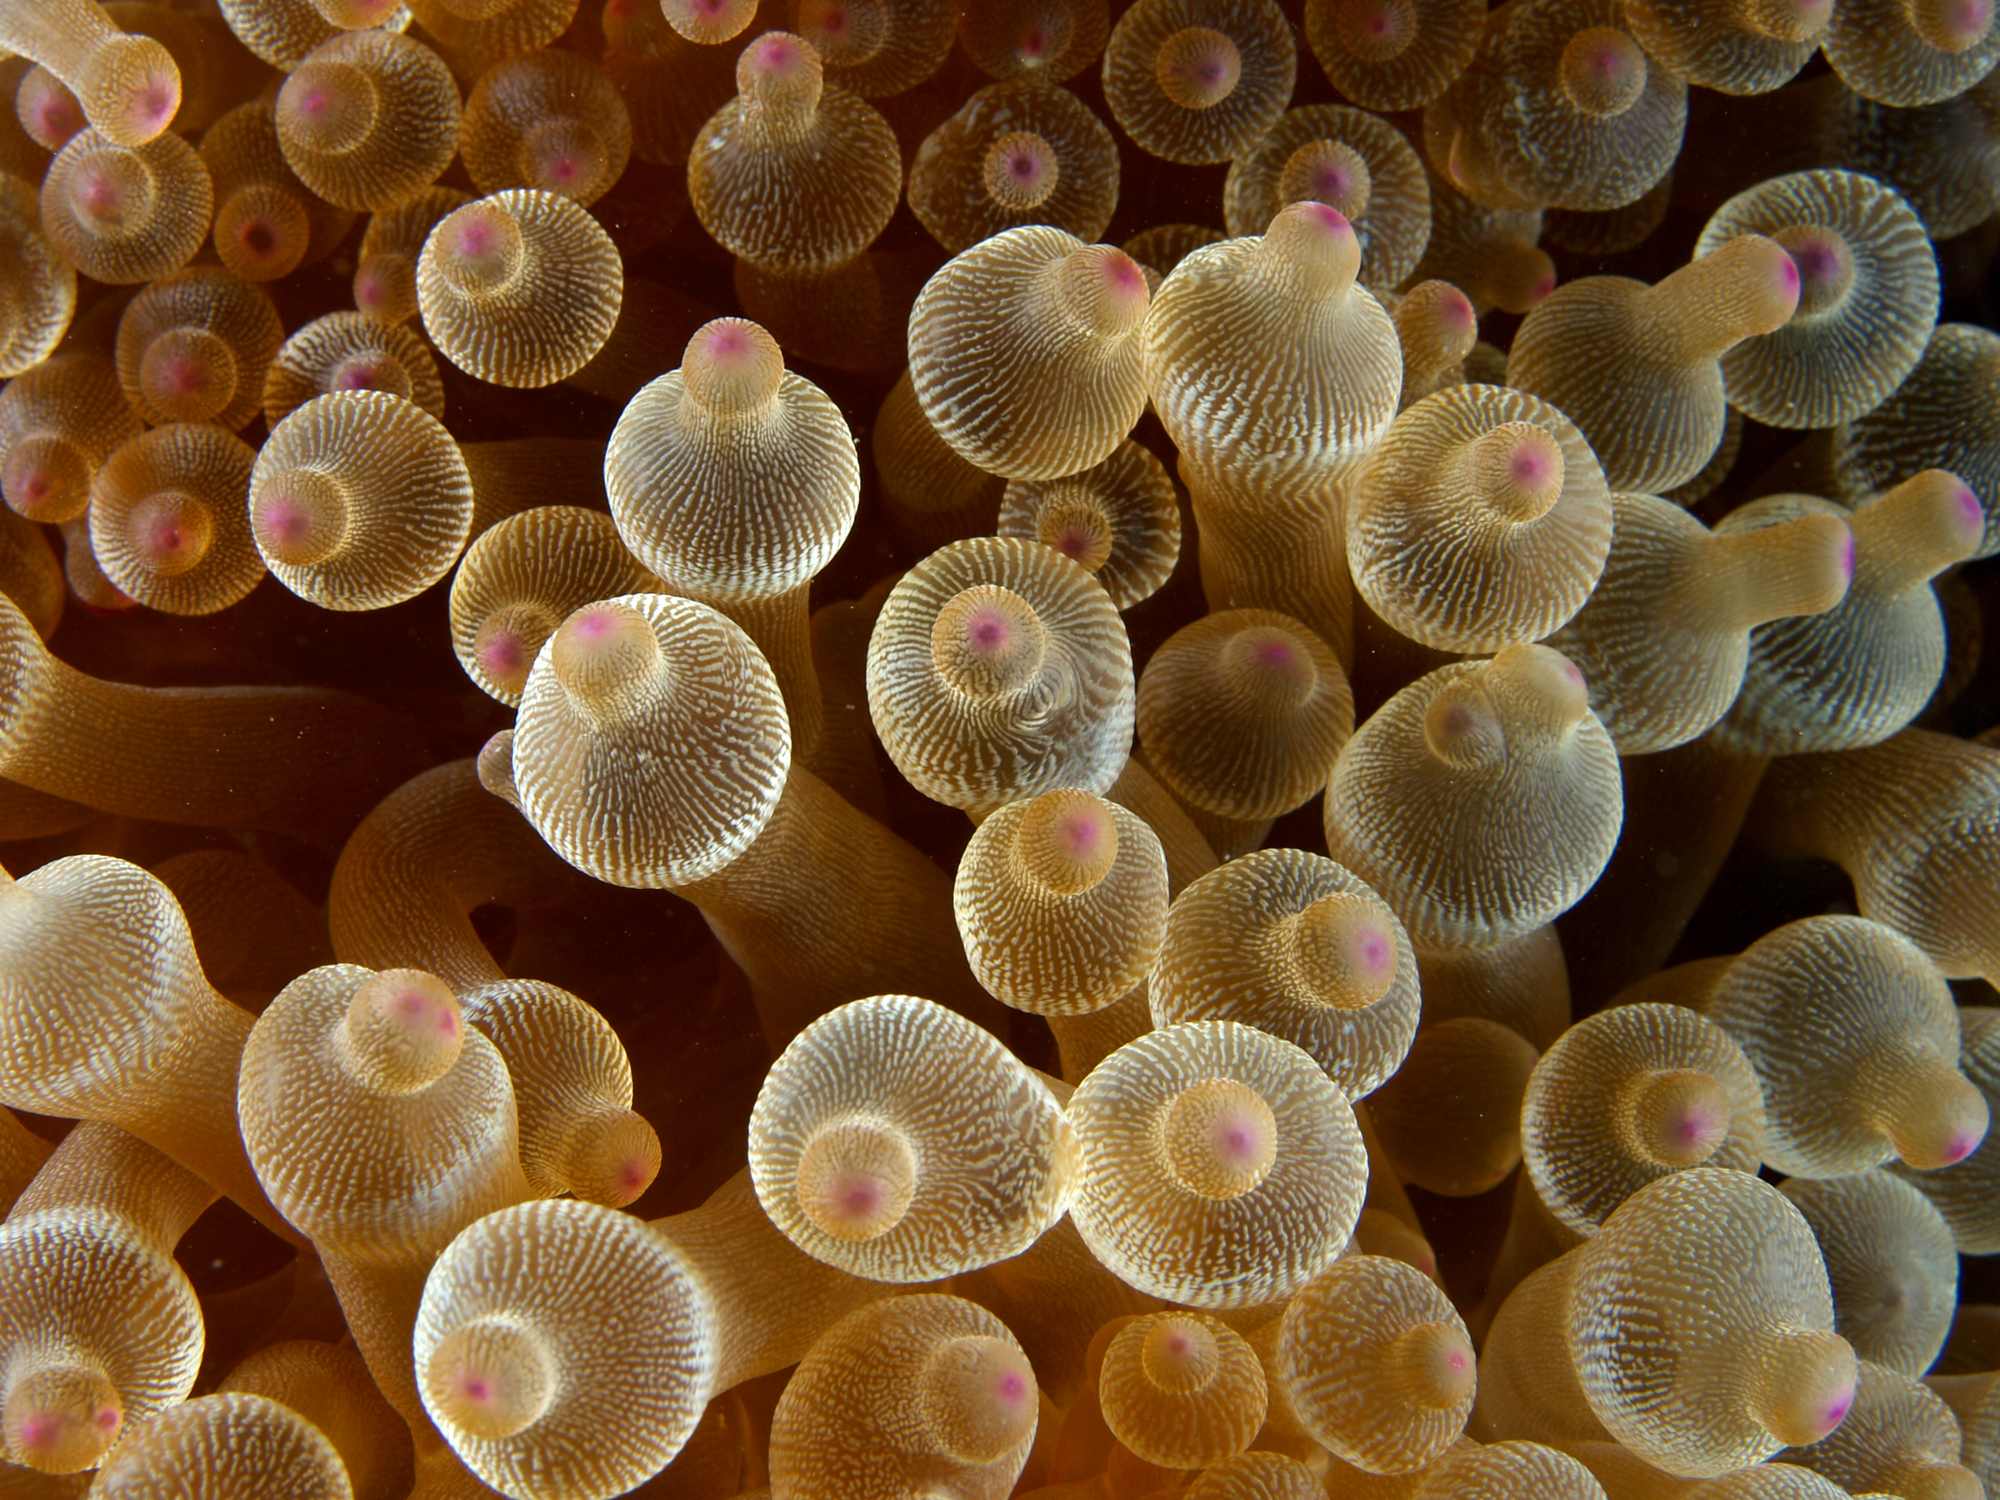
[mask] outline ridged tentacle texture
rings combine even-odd
[[[711,605],[743,627],[770,663],[786,702],[795,754],[810,764],[822,727],[821,689],[807,634],[809,586],[849,536],[859,502],[861,479],[858,451],[840,409],[817,385],[787,370],[777,342],[757,323],[732,318],[706,323],[689,341],[681,368],[653,380],[625,406],[606,451],[605,484],[618,533],[635,558],[677,594]]]
[[[41,227],[49,247],[78,273],[100,282],[135,285],[169,273],[185,265],[206,240],[213,207],[213,183],[196,149],[181,137],[168,132],[138,147],[117,146],[92,129],[74,135],[51,163],[41,189]]]
[[[1470,1444],[1452,1451],[1425,1471],[1410,1500],[1538,1500],[1605,1500],[1605,1492],[1585,1466],[1559,1449],[1532,1442],[1504,1441],[1484,1445]]]
[[[1984,3],[1952,4],[1929,0],[1863,0],[1856,4],[1836,7],[1821,42],[1829,64],[1851,90],[1869,101],[1896,108],[1910,108],[1947,101],[1977,86],[2000,62],[2000,30],[1995,27],[1993,6]]]
[[[1038,80],[1007,80],[979,90],[922,141],[910,166],[909,199],[912,212],[945,250],[957,254],[993,234],[1030,223],[1048,224],[1091,244],[1102,236],[1118,199],[1119,155],[1110,131],[1073,94]]]
[[[306,1418],[269,1397],[238,1392],[222,1392],[170,1407],[134,1430],[107,1461],[89,1492],[105,1500],[353,1500],[355,1492],[339,1455],[326,1436]]]
[[[1491,652],[1518,641],[1543,639],[1574,615],[1592,594],[1613,543],[1613,505],[1601,468],[1579,429],[1550,403],[1524,392],[1477,384],[1456,386],[1418,402],[1398,416],[1346,495],[1347,555],[1358,593],[1387,624],[1422,644],[1455,652]]]
[[[460,95],[447,64],[430,47],[392,31],[373,29],[340,33],[318,45],[292,67],[277,99],[278,136],[287,161],[302,182],[322,199],[345,208],[378,212],[399,206],[432,184],[449,166],[457,150],[461,116]]]
[[[417,304],[425,329],[446,359],[476,379],[502,386],[536,388],[564,380],[584,367],[609,340],[623,301],[623,261],[611,238],[590,214],[570,199],[539,189],[507,189],[457,208],[437,223],[425,240],[416,268]]]
[[[1989,1138],[1958,1164],[1930,1170],[1912,1170],[1907,1164],[1892,1164],[1889,1169],[1920,1189],[1947,1219],[1961,1254],[1990,1254],[2000,1249],[2000,1160],[2000,1141]],[[1990,1113],[2000,1112],[2000,1010],[1967,1006],[1958,1011],[1961,1030],[1961,1067],[1985,1100]]]
[[[1624,23],[1656,66],[1697,86],[1735,95],[1768,93],[1790,80],[1811,58],[1824,33],[1833,8],[1829,0],[1629,0],[1623,7]]]
[[[135,1423],[188,1398],[202,1357],[205,1329],[194,1291],[173,1257],[174,1245],[217,1195],[211,1185],[116,1126],[86,1121],[75,1127],[16,1202],[0,1232],[0,1366],[5,1369],[0,1428],[8,1461],[59,1475],[94,1468]]]
[[[309,1339],[295,1339],[264,1345],[235,1366],[222,1381],[219,1390],[267,1398],[293,1410],[322,1433],[341,1458],[356,1500],[398,1500],[409,1493],[413,1477],[413,1446],[407,1425],[382,1397],[360,1355],[353,1348]]]
[[[1044,224],[1004,230],[956,255],[926,283],[909,316],[909,351],[912,388],[925,415],[952,450],[983,470],[1011,479],[1047,480],[1079,472],[1105,460],[1131,432],[1147,400],[1141,346],[1150,304],[1146,282],[1137,262],[1114,247],[1088,245],[1073,235]]]
[[[149,425],[170,422],[207,422],[231,431],[241,430],[260,410],[267,368],[284,340],[284,326],[268,295],[252,283],[215,268],[192,267],[154,280],[128,304],[118,323],[116,362],[120,384],[137,415]]]
[[[1948,979],[2000,975],[2000,875],[1991,868],[2000,851],[2000,749],[1910,727],[1876,745],[1832,753],[1777,758],[1761,783],[1751,825],[1754,836],[1771,848],[1833,860],[1853,879],[1858,911],[1913,941]]]
[[[409,400],[381,391],[347,390],[313,398],[280,421],[259,451],[249,485],[249,514],[258,552],[279,582],[302,598],[329,610],[374,610],[411,599],[446,576],[470,535],[475,497],[470,475],[458,446],[437,419]]]
[[[0,888],[0,1064],[0,1101],[15,1108],[118,1125],[206,1179],[268,1225],[294,1238],[259,1186],[235,1126],[233,1084],[253,1017],[216,994],[202,974],[185,918],[160,880],[123,860],[86,854],[52,862]]]
[[[1406,687],[1357,730],[1337,762],[1324,799],[1328,851],[1378,892],[1424,948],[1473,947],[1515,937],[1552,919],[1580,899],[1606,866],[1621,830],[1623,795],[1615,749],[1590,708],[1583,676],[1566,658],[1545,646],[1511,646],[1489,661],[1455,663]]]
[[[333,312],[298,327],[277,350],[264,376],[261,397],[266,423],[273,428],[299,406],[320,395],[357,390],[378,391],[408,399],[439,421],[444,417],[445,397],[435,358],[421,336],[413,330],[361,312]]]
[[[601,197],[623,176],[631,151],[632,129],[627,106],[605,74],[580,55],[565,50],[549,49],[504,61],[482,75],[467,98],[461,127],[460,150],[470,176],[483,194],[516,187],[551,191],[587,206]]]
[[[1295,1415],[1311,1436],[1342,1461],[1375,1475],[1407,1474],[1428,1467],[1461,1437],[1473,1406],[1477,1362],[1464,1324],[1437,1283],[1402,1263],[1373,1255],[1351,1255],[1334,1262],[1299,1290],[1286,1305],[1276,1345],[1276,1369]]]
[[[1106,1347],[1098,1382],[1098,1401],[1110,1433],[1141,1461],[1170,1469],[1206,1469],[1223,1463],[1249,1447],[1264,1423],[1268,1397],[1265,1374],[1249,1342],[1217,1318],[1198,1312],[1171,1311],[1140,1316],[1126,1323]]]
[[[372,317],[397,324],[417,315],[416,267],[431,230],[446,216],[473,201],[473,196],[452,187],[430,186],[396,207],[375,213],[369,219],[357,252],[353,288],[355,307]]]
[[[1976,551],[1985,522],[1978,497],[1957,475],[1928,469],[1853,511],[1809,495],[1770,495],[1733,510],[1718,526],[1718,533],[1744,535],[1817,512],[1844,519],[1854,538],[1853,577],[1841,602],[1820,614],[1771,620],[1753,629],[1742,690],[1715,734],[1717,743],[1738,755],[1780,755],[1852,749],[1881,742],[1908,725],[1929,701],[1945,671],[1944,618],[1930,579]]]
[[[1486,12],[1465,0],[1308,0],[1304,12],[1304,31],[1309,46],[1336,90],[1365,109],[1386,112],[1421,108],[1448,88],[1470,63],[1476,52]]]
[[[988,1265],[1024,1251],[1067,1208],[1079,1170],[1077,1135],[1046,1085],[988,1034],[934,1002],[910,996],[886,995],[851,1002],[816,1020],[788,1045],[766,1077],[750,1122],[750,1166],[759,1199],[780,1231],[815,1259],[870,1280],[920,1284]]]
[[[1753,1172],[1760,1166],[1765,1133],[1764,1103],[1757,1076],[1742,1049],[1723,1028],[1684,1006],[1643,1002],[1619,1006],[1582,1020],[1563,1034],[1537,1063],[1521,1107],[1522,1154],[1539,1199],[1564,1226],[1588,1238],[1634,1192],[1658,1178],[1699,1166]]]
[[[650,1222],[572,1199],[530,1203],[494,1212],[465,1229],[431,1266],[417,1317],[414,1353],[425,1409],[469,1468],[510,1495],[565,1494],[605,1500],[647,1480],[682,1449],[714,1394],[798,1363],[837,1320],[889,1291],[808,1259],[774,1230],[741,1172],[699,1208]]]
[[[1639,1190],[1606,1220],[1595,1238],[1529,1278],[1508,1301],[1523,1303],[1524,1320],[1502,1334],[1508,1309],[1494,1327],[1481,1362],[1481,1411],[1487,1412],[1488,1360],[1513,1362],[1515,1379],[1550,1358],[1565,1360],[1567,1374],[1545,1369],[1530,1405],[1507,1424],[1513,1432],[1538,1425],[1534,1403],[1561,1402],[1563,1385],[1587,1406],[1582,1413],[1655,1467],[1687,1477],[1711,1477],[1770,1456],[1786,1445],[1814,1441],[1839,1425],[1854,1400],[1857,1373],[1854,1352],[1833,1330],[1832,1300],[1821,1254],[1806,1221],[1776,1189],[1745,1172],[1699,1170],[1668,1175]]]
[[[66,331],[76,303],[76,272],[42,227],[36,186],[10,174],[0,174],[0,268],[11,291],[6,303],[0,305],[0,375],[15,376],[29,370],[50,355]]]
[[[1179,559],[1182,529],[1177,493],[1164,465],[1150,450],[1127,438],[1106,459],[1074,474],[1047,481],[1015,480],[1005,486],[995,531],[997,535],[1038,540],[1068,555],[1099,581],[1121,613],[1144,601],[1167,583]]]
[[[1957,1298],[1958,1262],[1951,1227],[1918,1189],[1878,1169],[1828,1181],[1791,1178],[1780,1188],[1807,1218],[1821,1247],[1834,1299],[1836,1331],[1846,1338],[1861,1359],[1915,1379],[1930,1368],[1945,1344]]]
[[[815,1015],[893,984],[924,990],[961,1010],[991,1005],[968,973],[951,914],[948,880],[916,850],[792,763],[790,735],[772,671],[740,628],[706,605],[663,595],[629,595],[577,610],[544,647],[528,679],[510,746],[512,793],[528,819],[557,853],[581,870],[617,885],[673,888],[699,907],[712,929],[761,991],[767,1029],[778,1046]]]
[[[1162,1027],[1185,1021],[1237,1021],[1283,1038],[1310,1054],[1349,1101],[1368,1095],[1400,1066],[1417,1028],[1420,1004],[1416,957],[1403,926],[1370,886],[1331,859],[1294,849],[1265,849],[1235,859],[1195,881],[1177,898],[1168,916],[1165,940],[1147,982],[1153,1023]]]
[[[1838,1428],[1818,1442],[1786,1451],[1784,1461],[1803,1466],[1839,1484],[1855,1495],[1881,1493],[1918,1497],[1922,1500],[1981,1500],[1986,1491],[1978,1476],[1959,1462],[1962,1440],[1960,1424],[1944,1400],[1912,1376],[1862,1360],[1853,1408]]]
[[[1279,212],[1294,202],[1315,201],[1338,210],[1353,226],[1362,254],[1355,281],[1376,292],[1402,285],[1420,261],[1430,238],[1430,192],[1422,160],[1400,131],[1366,110],[1333,105],[1315,105],[1288,111],[1257,142],[1232,161],[1223,194],[1224,219],[1231,236],[1262,235]]]
[[[454,651],[469,677],[485,691],[508,706],[518,706],[533,660],[569,614],[596,600],[640,592],[665,592],[664,584],[628,551],[610,515],[578,506],[539,506],[495,523],[476,536],[460,561],[450,595]]]
[[[954,883],[954,913],[973,973],[986,990],[1010,1007],[1058,1019],[1101,1011],[1143,983],[1163,940],[1168,916],[1168,870],[1160,839],[1138,815],[1124,807],[1076,789],[1060,788],[998,808],[975,831],[960,860]]]
[[[1341,213],[1320,204],[1295,204],[1281,210],[1259,238],[1228,241],[1187,254],[1162,284],[1145,325],[1145,369],[1148,392],[1187,470],[1234,496],[1275,510],[1314,506],[1337,477],[1377,443],[1394,415],[1402,361],[1393,323],[1376,299],[1356,282],[1361,250],[1354,230]]]
[[[142,426],[117,380],[115,367],[100,355],[78,353],[54,356],[15,376],[0,391],[0,493],[12,510],[33,522],[71,521],[86,511],[96,470],[117,447],[138,434]]]
[[[871,716],[884,748],[903,775],[924,794],[981,819],[1003,804],[1066,785],[1102,795],[1123,770],[1132,745],[1136,698],[1129,643],[1123,623],[1101,585],[1069,558],[1038,543],[998,537],[970,539],[943,547],[902,577],[883,604],[867,649],[867,688]]]
[[[948,1494],[967,1500],[1005,1500],[1026,1464],[1039,1417],[1037,1381],[1026,1357],[1007,1327],[984,1310],[957,1297],[926,1293],[884,1301],[855,1311],[827,1331],[787,1384],[772,1419],[769,1460],[774,1492],[800,1500],[843,1500],[857,1495]]]
[[[430,1268],[415,1322],[414,1357],[424,1407],[469,1469],[508,1495],[616,1496],[659,1471],[688,1440],[716,1388],[717,1319],[687,1254],[643,1220],[585,1203],[554,1199],[495,1212],[464,1229]],[[646,1309],[643,1317],[614,1316],[609,1298]]]
[[[1591,706],[1622,755],[1650,754],[1684,744],[1713,728],[1737,698],[1750,657],[1753,630],[1774,620],[1826,612],[1844,598],[1857,561],[1855,539],[1838,512],[1806,511],[1767,528],[1711,532],[1677,503],[1651,495],[1623,492],[1611,495],[1614,529],[1603,574],[1583,607],[1548,640],[1580,667],[1590,688]]]
[[[1627,278],[1598,276],[1564,284],[1526,317],[1509,352],[1506,381],[1557,406],[1581,428],[1613,489],[1659,493],[1695,477],[1720,445],[1727,416],[1719,358],[1745,339],[1781,328],[1792,318],[1802,290],[1798,266],[1782,245],[1763,236],[1742,234],[1651,287]]]
[[[1273,0],[1138,0],[1112,30],[1104,55],[1103,80],[1106,102],[1121,128],[1147,152],[1172,162],[1197,163],[1229,161],[1268,133],[1289,101],[1296,81],[1296,48],[1288,21]]]
[[[1322,788],[1353,728],[1353,698],[1346,675],[1331,649],[1297,620],[1270,610],[1228,610],[1209,615],[1176,632],[1156,650],[1143,673],[1137,703],[1137,727],[1148,763],[1165,785],[1190,808],[1217,851],[1228,856],[1262,843],[1271,821],[1305,804]]]
[[[904,93],[931,78],[944,66],[957,30],[957,8],[946,0],[800,0],[795,9],[801,32],[821,55],[831,77],[866,98],[887,97]]]
[[[1359,1214],[1368,1176],[1366,1151],[1344,1095],[1308,1054],[1280,1039],[1234,1021],[1200,1021],[1152,1032],[1111,1053],[1078,1087],[1067,1106],[1084,1158],[1071,1216],[1095,1256],[1130,1286],[1169,1300],[1204,1308],[1254,1307],[1288,1297],[1341,1252]]]
[[[356,1341],[385,1396],[408,1421],[422,1421],[409,1344],[427,1269],[458,1232],[481,1216],[533,1196],[519,1161],[515,1102],[506,1064],[492,1042],[468,1024],[448,985],[424,971],[335,964],[311,970],[287,987],[260,1016],[244,1049],[237,1101],[243,1142],[273,1203],[317,1247]]]
[[[1650,63],[1646,54],[1624,27],[1620,7],[1609,0],[1519,0],[1490,20],[1473,63],[1445,95],[1426,110],[1424,130],[1432,164],[1467,194],[1499,208],[1601,212],[1625,207],[1639,200],[1669,172],[1681,147],[1687,111],[1686,83]]]
[[[1261,238],[1226,241],[1186,255],[1162,284],[1145,327],[1145,374],[1153,404],[1177,449],[1200,531],[1203,587],[1212,609],[1259,607],[1290,613],[1320,636],[1344,663],[1353,657],[1351,602],[1335,483],[1381,439],[1396,411],[1403,358],[1393,322],[1373,296],[1354,282],[1361,250],[1345,217],[1322,204],[1295,204],[1281,211]]]
[[[895,211],[902,186],[902,161],[895,135],[881,114],[857,95],[824,78],[822,61],[808,41],[792,33],[766,32],[743,49],[736,70],[738,95],[703,124],[688,157],[688,187],[696,217],[724,250],[776,273],[803,274],[831,270],[861,253],[880,235]]]
[[[154,38],[123,33],[95,0],[54,0],[47,4],[22,7],[0,21],[0,48],[34,59],[73,94],[90,126],[117,144],[136,147],[152,140],[171,125],[181,105],[181,75],[168,49]]]
[[[520,1164],[531,1189],[543,1197],[569,1193],[586,1201],[619,1208],[639,1197],[658,1175],[663,1151],[653,1127],[632,1109],[633,1088],[630,1061],[615,1031],[602,1015],[574,994],[541,980],[505,979],[463,991],[457,996],[464,1020],[491,1039],[506,1065],[516,1101]]]
[[[980,70],[995,78],[1027,77],[1063,83],[1100,58],[1110,30],[1109,0],[996,0],[992,4],[961,12],[959,35],[960,45]]]
[[[250,446],[217,426],[178,423],[153,429],[119,447],[96,473],[89,516],[91,547],[98,564],[113,585],[139,603],[171,614],[212,614],[239,601],[266,575],[243,502],[257,454]]]
[[[1791,255],[1800,274],[1799,306],[1785,326],[1735,345],[1720,360],[1729,403],[1758,421],[1785,428],[1819,428],[1853,420],[1880,404],[1915,369],[1936,323],[1940,295],[1936,259],[1920,219],[1899,194],[1870,176],[1844,171],[1813,171],[1772,178],[1729,200],[1708,220],[1694,249],[1697,257],[1711,253],[1736,236],[1754,233],[1776,239]]]
[[[1973,556],[1985,558],[2000,550],[2000,441],[1984,400],[1965,400],[1966,394],[1987,391],[2000,376],[2000,334],[1964,323],[1945,323],[1935,329],[1918,364],[1899,387],[1870,413],[1836,430],[1833,440],[1839,498],[1855,506],[1929,469],[1943,469],[1960,476],[1980,496],[1985,514],[1984,533]]]
[[[1737,1039],[1759,1075],[1767,1111],[1765,1162],[1788,1175],[1821,1178],[1845,1176],[1896,1157],[1918,1169],[1950,1166],[1976,1151],[1988,1130],[1988,1107],[1979,1090],[1958,1069],[1960,1038],[1954,1002],[1944,979],[1916,947],[1887,928],[1859,917],[1830,916],[1801,919],[1770,932],[1733,961],[1699,1007]]]
[[[200,151],[211,176],[216,208],[212,240],[225,269],[247,281],[268,282],[283,279],[302,264],[318,262],[330,254],[352,226],[353,213],[326,202],[302,183],[285,159],[278,133],[274,100],[261,97],[232,109],[215,121],[201,137]]]

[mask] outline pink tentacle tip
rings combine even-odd
[[[1464,331],[1476,327],[1477,315],[1469,299],[1461,292],[1454,288],[1449,295],[1440,299],[1437,305],[1440,320],[1446,327],[1458,331]],[[1541,291],[1536,300],[1547,293]],[[1552,277],[1550,283],[1552,290]]]
[[[1350,220],[1337,209],[1323,203],[1309,202],[1303,205],[1303,215],[1329,235],[1343,235],[1352,236],[1354,232]]]
[[[1839,563],[1843,577],[1851,581],[1854,573],[1856,560],[1856,544],[1852,531],[1845,531],[1840,544]]]
[[[1965,526],[1976,533],[1983,533],[1986,523],[1984,508],[1977,494],[1971,487],[1962,484],[1956,489],[1954,497],[1958,507],[1961,519]]]
[[[1776,266],[1776,276],[1780,289],[1796,299],[1801,287],[1801,277],[1799,265],[1789,253]]]
[[[802,62],[802,50],[797,40],[789,35],[772,32],[754,43],[753,65],[759,72],[780,75],[789,73]]]
[[[253,503],[252,517],[254,532],[270,547],[281,549],[301,546],[310,539],[314,531],[314,516],[312,506],[297,497],[285,492],[260,494]]]
[[[1831,1399],[1823,1409],[1820,1418],[1820,1424],[1822,1435],[1831,1433],[1842,1423],[1852,1407],[1856,1393],[1851,1389]]]
[[[1552,270],[1536,278],[1530,293],[1533,302],[1538,304],[1549,296],[1555,288],[1557,277]]]
[[[1357,966],[1370,976],[1378,976],[1391,967],[1395,960],[1395,945],[1388,934],[1378,929],[1365,929],[1357,935],[1353,953]]]
[[[1985,1132],[1963,1131],[1952,1135],[1947,1141],[1941,1154],[1940,1166],[1948,1166],[1963,1161],[1977,1150],[1985,1138]]]

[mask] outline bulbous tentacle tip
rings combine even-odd
[[[44,1365],[30,1370],[9,1388],[0,1422],[9,1459],[51,1475],[73,1473],[96,1467],[121,1434],[125,1409],[121,1395],[103,1370],[67,1365]]]
[[[515,782],[513,764],[513,729],[498,731],[482,747],[476,761],[478,779],[485,790],[519,809],[520,801]]]

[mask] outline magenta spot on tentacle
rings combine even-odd
[[[1010,1370],[1001,1376],[995,1385],[995,1395],[1007,1405],[1020,1405],[1027,1397],[1027,1384],[1019,1372]]]
[[[1842,538],[1839,560],[1843,577],[1851,580],[1854,574],[1856,557],[1856,546],[1854,537],[1851,531],[1847,531]]]
[[[1538,486],[1546,480],[1549,474],[1549,466],[1546,455],[1537,448],[1525,444],[1515,449],[1511,457],[1509,469],[1514,482],[1523,487]]]
[[[1363,968],[1378,972],[1386,968],[1393,959],[1393,945],[1385,933],[1372,929],[1363,932],[1357,939],[1355,953]]]
[[[1269,639],[1258,644],[1252,658],[1255,665],[1267,671],[1292,671],[1299,663],[1299,654],[1290,642],[1277,639]]]
[[[505,678],[517,675],[526,667],[526,655],[521,637],[511,632],[506,632],[491,637],[478,648],[477,655],[481,666],[491,675],[497,678]]]
[[[183,355],[169,358],[160,362],[156,367],[159,384],[164,393],[185,397],[197,394],[206,382],[209,372],[208,364],[196,357]]]
[[[1973,1153],[1983,1141],[1984,1137],[1982,1133],[1970,1132],[1959,1132],[1951,1137],[1945,1145],[1941,1165],[1950,1165],[1962,1161]]]
[[[755,65],[760,71],[769,72],[789,71],[801,61],[801,54],[799,48],[793,39],[786,35],[773,33],[765,36],[756,43]]]
[[[1073,527],[1062,532],[1055,542],[1056,549],[1073,559],[1080,561],[1090,551],[1092,540],[1091,536],[1079,528]]]
[[[1049,48],[1049,38],[1045,29],[1038,24],[1031,26],[1023,32],[1015,50],[1017,58],[1026,63],[1036,63],[1043,60]]]
[[[495,225],[482,216],[474,215],[457,220],[454,226],[455,252],[463,258],[474,259],[483,257],[493,252],[498,240],[498,233]]]
[[[1450,294],[1440,300],[1437,306],[1441,321],[1451,328],[1463,330],[1476,326],[1476,314],[1468,298],[1453,288]]]
[[[166,561],[182,555],[191,543],[187,529],[178,517],[162,516],[152,520],[145,530],[142,547],[147,556],[157,561]]]
[[[176,111],[179,103],[177,89],[165,79],[155,79],[149,83],[146,91],[137,102],[135,109],[135,120],[143,129],[156,131],[165,128]]]
[[[93,216],[102,216],[115,211],[121,205],[122,195],[117,179],[109,172],[87,169],[79,176],[77,201],[84,211]]]
[[[1797,293],[1801,284],[1801,278],[1799,266],[1791,256],[1787,255],[1777,266],[1777,277],[1780,285],[1786,292]]]
[[[334,99],[331,91],[322,87],[310,87],[297,92],[289,102],[292,108],[299,114],[316,119],[328,113],[334,107]]]
[[[1556,276],[1552,270],[1543,274],[1537,278],[1530,292],[1533,302],[1539,303],[1552,293],[1556,284]]]
[[[85,123],[78,102],[67,91],[43,93],[36,99],[33,110],[34,120],[38,131],[51,139],[66,139],[81,130]]]
[[[60,1420],[55,1415],[38,1413],[30,1416],[22,1422],[21,1429],[23,1445],[31,1450],[49,1445],[60,1433]]]
[[[370,360],[352,360],[343,364],[336,372],[332,384],[333,390],[374,390],[379,388],[384,374],[382,367]]]
[[[1352,235],[1353,231],[1351,223],[1344,214],[1327,204],[1309,201],[1300,206],[1302,214],[1328,233]]]
[[[818,29],[825,35],[838,38],[845,35],[849,28],[850,18],[843,7],[829,7],[819,16]]]
[[[593,609],[580,612],[575,618],[572,629],[574,635],[586,641],[595,642],[607,639],[615,633],[619,624],[618,617],[610,610]]]
[[[1985,524],[1985,514],[1978,496],[1970,487],[1961,484],[1955,492],[1955,497],[1964,524],[1974,530],[1983,531]]]
[[[107,1406],[99,1409],[93,1420],[93,1425],[102,1433],[108,1434],[116,1432],[122,1424],[122,1412],[116,1408]]]
[[[1839,1426],[1851,1409],[1854,1399],[1854,1392],[1850,1390],[1831,1400],[1822,1411],[1820,1426],[1823,1434],[1829,1433]]]
[[[1584,678],[1579,668],[1572,662],[1564,661],[1562,665],[1562,673],[1572,685],[1580,688],[1584,686]]]
[[[268,545],[279,549],[293,548],[305,543],[313,534],[314,522],[312,507],[291,494],[278,492],[261,495],[255,504],[253,518],[256,530]]]

